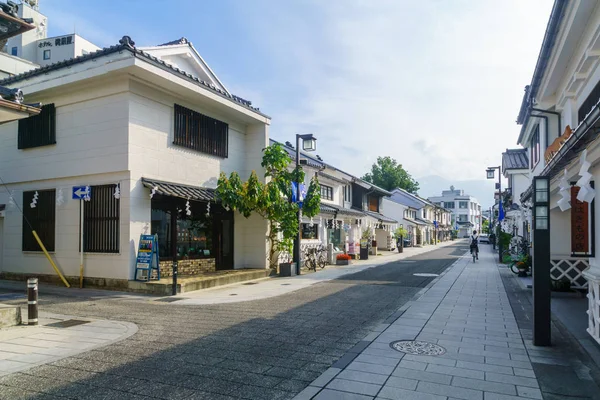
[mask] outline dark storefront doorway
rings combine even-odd
[[[178,260],[215,259],[216,270],[233,269],[234,264],[233,253],[233,213],[212,202],[208,213],[207,202],[189,200],[191,215],[186,212],[186,199],[170,196],[156,195],[151,199],[151,234],[158,234],[159,254],[161,261],[173,260],[174,253]],[[173,226],[176,226],[176,232],[172,232]]]

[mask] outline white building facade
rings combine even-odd
[[[84,277],[101,285],[122,286],[134,277],[136,254],[140,234],[158,234],[162,275],[167,274],[174,256],[179,260],[180,266],[194,273],[219,269],[267,268],[266,222],[257,217],[246,218],[223,209],[214,200],[214,190],[220,172],[237,171],[244,180],[255,170],[262,178],[262,150],[267,146],[270,119],[247,101],[230,94],[187,40],[165,45],[161,52],[172,55],[168,64],[149,50],[138,49],[130,38],[124,37],[118,45],[78,58],[67,66],[61,63],[4,79],[2,85],[22,88],[29,100],[45,104],[38,119],[29,119],[0,126],[0,173],[13,195],[0,194],[0,203],[5,205],[4,218],[0,218],[0,276],[52,274],[52,270],[32,237],[32,228],[36,230],[65,276],[79,276],[80,207],[84,207]],[[72,200],[72,189],[79,186],[91,187],[90,201]],[[177,68],[178,56],[187,67],[186,71]]]
[[[454,227],[458,230],[458,237],[468,237],[473,230],[481,231],[482,215],[481,205],[475,197],[465,194],[463,190],[456,189],[452,186],[449,190],[443,190],[441,196],[428,197],[428,200],[439,205],[447,210],[452,211]]]

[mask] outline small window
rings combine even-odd
[[[25,149],[49,145],[56,144],[56,113],[54,104],[43,105],[40,114],[19,120],[18,125],[18,149]]]
[[[36,191],[29,191],[23,192],[23,212],[22,251],[43,251],[40,247],[32,233],[34,229],[45,247],[49,251],[55,251],[55,189],[51,190],[43,190],[37,191],[38,195],[35,201],[35,207],[31,207],[34,201]]]
[[[189,148],[193,150],[223,158],[228,158],[228,124],[186,108],[179,105],[175,104],[174,109],[174,144],[180,146]]]
[[[329,186],[324,185],[320,185],[321,189],[321,198],[325,200],[329,200],[332,201],[333,199],[333,188]]]
[[[349,185],[345,185],[344,188],[344,201],[346,202],[350,202],[351,200],[350,190],[350,186]]]
[[[101,186],[92,186],[91,189],[90,201],[82,201],[84,208],[84,252],[91,253],[119,253],[120,229],[120,200],[114,197],[116,185],[103,185]]]
[[[85,50],[82,50],[82,55],[86,55],[89,54],[89,51]]]
[[[15,47],[12,47],[11,51],[11,55],[16,56],[18,55],[18,49],[15,45]]]
[[[311,224],[303,223],[302,225],[301,238],[304,239],[318,239],[318,224],[313,224],[311,227]]]
[[[539,129],[539,125],[536,125],[534,132],[532,136],[530,147],[531,161],[531,169],[532,169],[536,166],[540,159],[540,144]]]
[[[459,208],[462,209],[468,209],[468,202],[466,201],[460,201],[459,204]]]
[[[44,50],[43,55],[43,59],[46,60],[50,60],[51,56],[51,50]]]

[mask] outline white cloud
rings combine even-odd
[[[480,179],[488,165],[499,165],[502,150],[515,146],[519,128],[515,123],[524,87],[530,80],[552,4],[544,0],[528,1],[514,0],[501,2],[443,1],[422,1],[418,2],[349,0],[323,2],[315,0],[304,4],[303,12],[270,3],[272,16],[264,27],[256,27],[262,44],[270,49],[267,61],[279,70],[266,82],[263,109],[273,117],[273,137],[284,140],[299,132],[313,132],[319,139],[319,154],[331,163],[358,175],[365,173],[377,156],[390,155],[404,165],[413,176],[437,175],[454,179]],[[297,92],[290,98],[278,97],[282,86],[295,85]]]

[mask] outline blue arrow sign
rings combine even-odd
[[[86,198],[87,197],[91,197],[91,188],[88,186],[77,186],[72,188],[72,198],[77,200],[81,200]]]

